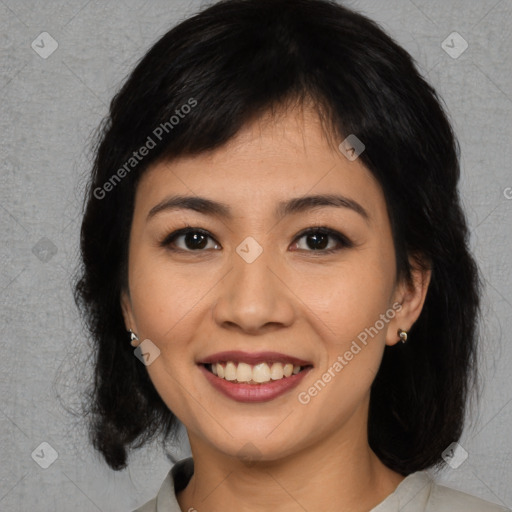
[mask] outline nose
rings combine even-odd
[[[288,275],[270,251],[264,250],[255,260],[250,263],[236,253],[233,256],[233,266],[217,288],[219,293],[217,300],[213,307],[213,317],[218,325],[225,328],[236,329],[248,334],[257,334],[289,326],[293,323],[295,313],[293,305],[293,295],[289,282]]]

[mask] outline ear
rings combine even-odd
[[[395,316],[389,323],[386,338],[386,345],[392,346],[401,341],[397,332],[399,328],[405,331],[409,331],[420,315],[424,304],[431,278],[431,267],[423,259],[416,257],[411,257],[409,261],[412,267],[411,274],[411,282],[404,280],[397,285],[393,298],[392,304],[400,304],[402,307],[396,306],[393,308],[396,312]]]
[[[131,301],[128,290],[123,289],[121,293],[120,300],[121,307],[125,325],[127,331],[130,329],[135,332],[137,332],[137,328],[132,309]]]

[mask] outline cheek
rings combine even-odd
[[[389,306],[389,299],[393,286],[392,282],[393,276],[388,264],[382,260],[372,260],[362,257],[356,258],[349,264],[339,266],[322,275],[318,275],[313,279],[308,279],[302,285],[299,293],[309,307],[321,320],[328,338],[340,343],[344,343],[351,340],[366,328],[373,326]]]
[[[324,340],[324,350],[315,383],[309,383],[316,387],[310,391],[323,396],[316,401],[317,407],[322,403],[327,410],[340,410],[340,403],[344,403],[348,410],[355,406],[368,392],[380,365],[385,345],[385,339],[389,322],[394,316],[387,315],[394,276],[393,270],[394,260],[383,250],[367,249],[337,268],[330,271],[328,276],[316,280],[315,286],[308,289],[305,285],[302,292],[308,295],[307,303],[320,321],[316,322],[320,338]],[[324,392],[324,386],[330,390]]]
[[[204,274],[204,279],[200,279],[171,265],[164,257],[158,257],[150,256],[141,251],[132,258],[130,270],[130,290],[137,323],[142,333],[147,337],[152,337],[161,343],[165,343],[171,339],[182,339],[182,331],[190,320],[190,314],[205,295],[205,291],[214,285],[208,281],[208,273]],[[180,332],[180,337],[176,336],[176,332]]]
[[[319,330],[318,334],[325,343],[317,348],[324,352],[314,378],[299,390],[304,393],[302,403],[309,400],[312,413],[319,416],[325,416],[325,411],[330,411],[327,422],[334,425],[344,421],[357,407],[369,392],[382,360],[388,323],[381,321],[381,315],[386,313],[389,290],[379,268],[375,267],[373,271],[366,267],[361,270],[354,269],[341,273],[337,279],[326,280],[325,296],[322,302],[319,296],[311,299],[310,304],[316,300],[322,305],[311,309],[321,321],[316,323]]]
[[[189,347],[198,323],[198,304],[204,292],[196,281],[191,283],[189,278],[172,269],[168,263],[158,261],[153,257],[151,261],[141,253],[133,257],[131,262],[130,289],[133,309],[141,335],[154,343],[160,351],[159,356],[146,368],[156,390],[171,411],[181,420],[195,415],[191,412],[194,402],[190,403],[189,395],[183,391],[184,386],[189,386],[191,371],[195,371]]]

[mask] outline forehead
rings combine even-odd
[[[140,181],[137,192],[137,204],[147,211],[170,194],[196,195],[231,204],[235,213],[246,214],[248,210],[255,213],[261,210],[266,210],[285,198],[321,194],[341,194],[358,202],[376,219],[385,215],[385,202],[380,185],[359,159],[351,161],[329,140],[315,111],[301,109],[262,117],[245,126],[226,144],[218,149],[193,156],[180,157],[168,162],[158,162],[149,168]]]

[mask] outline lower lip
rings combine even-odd
[[[264,402],[272,400],[292,389],[295,388],[312,368],[311,366],[294,375],[281,379],[262,384],[254,384],[234,383],[218,377],[208,370],[200,363],[199,367],[212,386],[229,398],[241,402]]]

